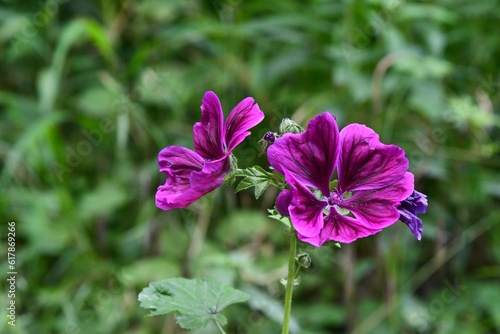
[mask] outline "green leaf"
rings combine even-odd
[[[149,316],[165,314],[175,312],[178,325],[185,329],[195,329],[205,327],[210,320],[214,320],[223,325],[227,324],[227,319],[220,313],[224,308],[232,304],[246,301],[250,298],[247,294],[209,278],[197,279],[171,278],[161,281],[153,282],[139,294],[138,299],[141,303],[140,306],[151,311]]]
[[[255,195],[256,199],[260,197],[267,188],[272,185],[282,188],[281,186],[285,183],[281,176],[265,171],[262,167],[258,166],[254,166],[244,169],[239,169],[235,171],[234,176],[243,177],[236,189],[236,192],[253,187],[255,187]]]

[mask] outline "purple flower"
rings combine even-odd
[[[225,122],[222,108],[219,99],[214,92],[209,91],[204,94],[201,107],[202,115],[201,122],[196,123],[193,128],[194,143],[195,151],[179,146],[169,146],[159,152],[158,161],[160,171],[167,175],[166,183],[158,188],[156,195],[156,204],[160,209],[167,210],[186,207],[204,195],[214,190],[223,184],[225,176],[230,168],[230,155],[234,148],[244,140],[250,134],[249,130],[263,120],[264,115],[252,98],[248,97],[241,101],[231,112]]]
[[[427,199],[426,195],[415,190],[409,197],[402,201],[398,209],[400,215],[399,220],[407,225],[418,240],[421,240],[421,236],[423,229],[422,220],[416,216],[418,214],[422,214],[426,212],[428,206]]]
[[[398,207],[414,190],[412,173],[407,172],[409,164],[402,149],[396,146],[381,144],[378,135],[371,129],[361,124],[350,124],[339,132],[335,119],[330,113],[323,113],[310,121],[305,132],[298,134],[287,133],[268,148],[268,160],[273,168],[284,175],[293,192],[288,209],[293,226],[297,230],[299,239],[318,247],[328,240],[349,243],[359,238],[374,234],[397,221],[400,215]],[[338,184],[330,184],[335,169],[337,169]],[[287,198],[283,196],[283,204]]]

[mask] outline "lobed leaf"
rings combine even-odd
[[[234,176],[243,177],[243,178],[240,182],[236,188],[236,192],[253,187],[255,187],[255,196],[257,200],[271,184],[279,188],[284,182],[281,176],[265,171],[262,167],[258,166],[254,166],[244,169],[239,169],[235,171]]]
[[[205,327],[209,321],[214,320],[224,326],[227,322],[227,318],[219,313],[229,305],[236,303],[243,302],[249,299],[248,295],[227,285],[210,278],[197,279],[171,278],[160,281],[153,282],[139,294],[138,298],[141,307],[151,310],[149,316],[160,315],[175,312],[178,325],[185,329],[195,329]]]

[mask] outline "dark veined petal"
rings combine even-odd
[[[203,194],[203,195],[214,190],[220,186],[224,183],[224,178],[227,174],[230,168],[230,160],[229,156],[225,157],[225,158],[215,161],[206,162],[201,171],[194,171],[191,175],[190,183],[193,189]]]
[[[169,146],[160,151],[158,157],[159,171],[167,174],[167,179],[165,184],[159,187],[156,196],[156,204],[160,209],[167,210],[186,207],[203,195],[191,188],[190,183],[191,172],[198,172],[202,170],[204,165],[204,159],[195,152],[186,148],[178,146]]]
[[[243,99],[238,105],[236,105],[228,116],[225,125],[225,142],[227,146],[227,152],[231,153],[233,149],[245,139],[250,133],[248,130],[260,123],[264,118],[264,113],[259,108],[258,104],[254,104],[254,99],[250,97]]]
[[[407,225],[418,240],[421,240],[421,236],[423,231],[423,227],[422,220],[416,216],[418,214],[425,213],[427,209],[428,204],[426,195],[415,190],[408,198],[404,200],[398,208],[400,216],[399,220]]]
[[[401,148],[393,145],[386,145],[381,143],[377,134],[371,129],[364,125],[356,124],[350,124],[340,131],[341,151],[338,167],[338,174],[339,188],[342,192],[379,189],[392,184],[401,179],[408,169],[409,164],[404,152]]]
[[[275,140],[274,144],[269,147],[267,152],[268,160],[272,167],[280,173],[284,174],[284,169],[292,172],[298,181],[308,186],[314,187],[322,191],[325,196],[329,196],[329,185],[339,154],[339,132],[337,124],[334,117],[330,114],[325,112],[310,121],[305,132],[298,134],[287,133],[282,137]]]
[[[372,228],[365,225],[357,219],[347,216],[340,215],[336,211],[332,209],[329,215],[325,219],[325,225],[321,233],[322,240],[327,241],[335,241],[345,243],[349,243],[355,241],[356,239],[372,235],[381,231],[381,229]]]
[[[224,117],[222,108],[219,100],[216,94],[211,91],[207,91],[204,95],[201,106],[202,116],[201,122],[196,123],[193,128],[194,146],[197,153],[204,158],[208,160],[214,160],[222,158],[225,154],[224,149],[224,123]]]
[[[403,223],[407,225],[413,234],[417,239],[417,240],[421,240],[421,236],[423,232],[423,225],[422,220],[410,211],[409,211],[405,209],[400,209],[399,211],[400,215],[399,220]]]
[[[290,215],[289,210],[289,206],[291,203],[293,196],[293,191],[289,189],[285,189],[281,191],[277,197],[276,202],[276,208],[279,213],[284,216],[288,216]]]
[[[291,203],[288,208],[289,208],[290,218],[294,227],[299,234],[308,237],[313,237],[320,234],[323,224],[323,208],[327,205],[326,201],[321,201],[315,198],[315,197],[308,188],[297,180],[292,174],[285,170],[285,176],[288,183],[293,189],[293,197]]]
[[[179,146],[168,146],[160,151],[158,155],[158,163],[160,172],[166,173],[170,178],[181,179],[189,178],[190,173],[196,170],[201,171],[204,164],[204,159],[195,152],[187,148]]]
[[[365,226],[372,229],[382,229],[394,223],[398,220],[400,214],[397,208],[402,200],[408,197],[413,191],[414,178],[412,173],[406,172],[400,180],[393,184],[381,189],[373,190],[365,190],[357,191],[349,198],[338,205],[352,212],[359,221]]]
[[[426,213],[428,205],[427,196],[424,194],[418,191],[414,190],[412,194],[405,199],[401,204],[400,208],[403,208],[415,214],[422,214]]]
[[[332,208],[330,214],[324,218],[324,226],[319,235],[307,237],[298,233],[298,237],[301,241],[309,243],[314,246],[319,247],[328,241],[333,241],[345,243],[350,243],[359,238],[368,236],[380,232],[382,229],[373,229],[366,226],[356,219],[351,217],[338,214],[335,209]]]
[[[197,200],[205,194],[192,189],[188,183],[173,183],[169,178],[163,186],[159,186],[155,197],[155,203],[157,207],[163,210],[168,210],[180,208],[184,208],[195,202]]]

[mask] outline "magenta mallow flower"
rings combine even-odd
[[[351,124],[339,131],[335,118],[330,113],[323,113],[310,121],[305,132],[298,134],[288,133],[277,139],[267,152],[269,162],[276,171],[285,175],[286,180],[292,189],[280,193],[277,200],[277,209],[281,212],[288,212],[299,239],[318,247],[329,240],[346,243],[380,232],[384,228],[396,222],[400,216],[398,209],[399,204],[411,195],[414,189],[414,176],[407,171],[409,163],[403,150],[397,146],[381,144],[378,136],[372,129],[360,124]],[[331,181],[336,168],[338,183]]]
[[[214,92],[209,91],[204,94],[201,107],[202,117],[201,122],[196,123],[193,128],[194,145],[195,151],[179,146],[168,146],[159,152],[158,161],[160,171],[167,175],[166,183],[158,188],[156,195],[156,204],[160,209],[167,210],[186,207],[204,195],[214,190],[223,184],[225,176],[230,169],[230,155],[234,148],[244,140],[250,134],[249,130],[263,120],[264,114],[254,102],[254,98],[248,97],[241,101],[230,113],[225,122],[222,108],[219,99]]]
[[[399,220],[407,225],[418,240],[421,240],[421,236],[423,229],[423,225],[421,219],[417,217],[417,214],[422,214],[426,212],[428,206],[427,197],[426,195],[415,190],[409,197],[402,201],[398,209],[400,215]]]

